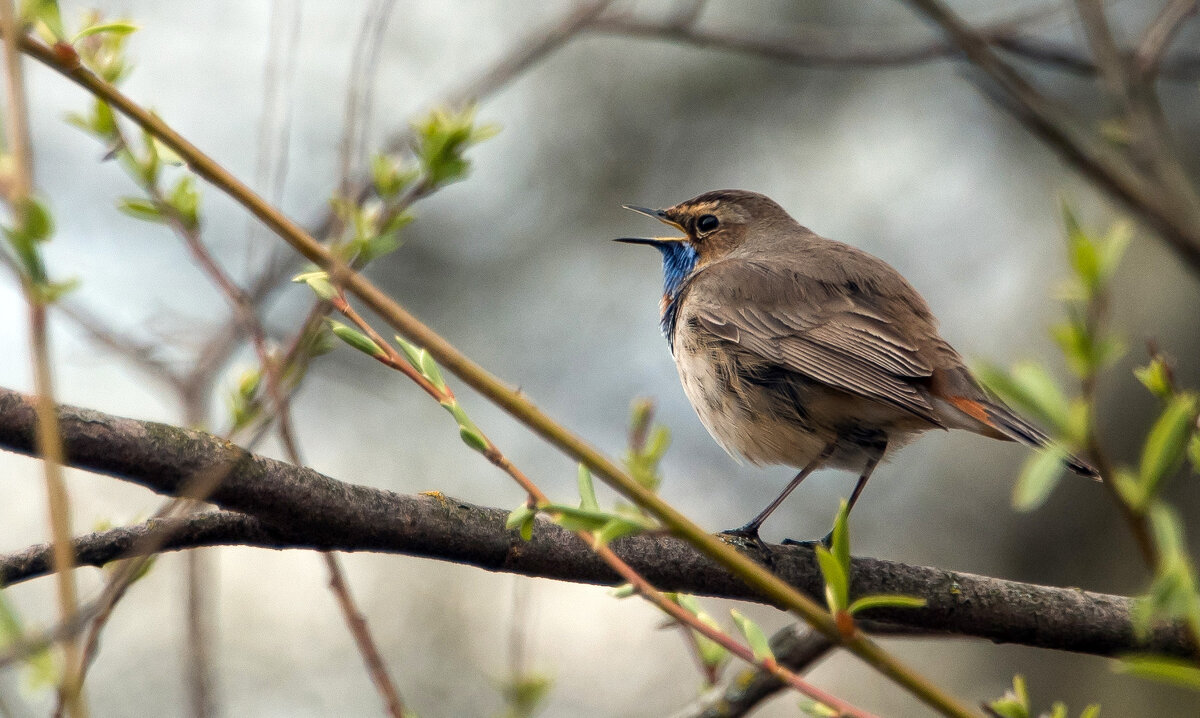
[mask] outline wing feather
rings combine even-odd
[[[923,329],[933,320],[908,303],[891,301],[888,296],[817,281],[793,270],[781,272],[772,267],[756,264],[747,266],[723,266],[709,278],[701,271],[687,293],[685,313],[711,334],[741,346],[789,370],[848,392],[885,402],[940,425],[924,385],[935,369],[921,351],[920,338],[905,327]],[[740,287],[736,294],[721,291],[722,285]],[[702,281],[712,289],[699,292],[693,290]]]

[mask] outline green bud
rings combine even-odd
[[[423,349],[419,353],[419,364],[418,368],[425,377],[437,388],[444,391],[447,386],[445,381],[441,373],[439,366],[427,350]]]
[[[117,206],[119,210],[130,216],[144,221],[160,223],[164,223],[168,220],[163,214],[160,207],[154,202],[147,199],[135,197],[123,197],[118,200]]]
[[[775,659],[767,638],[760,627],[753,621],[735,609],[731,609],[731,615],[739,630],[746,639],[748,644],[757,660]]]
[[[1163,480],[1177,469],[1186,452],[1194,430],[1200,403],[1196,394],[1180,393],[1171,398],[1163,412],[1152,428],[1145,442],[1139,472],[1139,478],[1145,497],[1149,498],[1154,496]]]
[[[1148,365],[1134,369],[1135,377],[1153,394],[1157,397],[1164,400],[1168,399],[1174,391],[1170,367],[1161,357],[1155,356]]]
[[[460,437],[467,446],[481,453],[486,453],[489,449],[489,444],[474,426],[464,426],[460,425],[459,429],[460,433]]]
[[[292,278],[292,282],[307,284],[312,291],[321,299],[328,302],[337,296],[337,291],[329,280],[328,273],[322,270],[314,270],[299,274]]]
[[[333,333],[344,342],[354,348],[374,358],[381,358],[387,356],[385,352],[373,342],[370,338],[353,328],[335,320],[327,319]]]

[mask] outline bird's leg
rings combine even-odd
[[[766,546],[759,536],[758,532],[761,525],[805,478],[823,464],[832,454],[837,445],[834,440],[814,459],[799,472],[776,498],[754,518],[740,528],[721,532],[722,534],[744,538],[753,542],[766,553]]]
[[[848,501],[847,518],[861,494],[867,482],[880,461],[886,450],[886,439],[877,448],[873,448],[872,453],[868,456],[866,464]],[[814,546],[818,544],[830,548],[832,544],[833,533],[832,529],[822,539],[818,540],[797,541],[792,539],[784,539],[782,545],[791,545]]]

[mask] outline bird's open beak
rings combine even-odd
[[[618,242],[634,244],[640,244],[658,247],[666,245],[684,243],[688,241],[686,237],[661,237],[649,238],[627,237],[623,237],[612,240]]]
[[[633,238],[629,237],[615,239],[614,241],[635,244],[643,244],[657,247],[669,244],[688,242],[688,237],[678,237]],[[684,232],[683,227],[668,216],[664,210],[651,209],[632,205],[621,205],[626,209],[657,219]]]

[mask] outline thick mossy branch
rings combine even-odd
[[[147,531],[166,530],[165,550],[222,545],[402,553],[474,565],[490,570],[596,584],[612,584],[617,578],[580,539],[548,521],[539,520],[528,543],[504,527],[508,510],[475,506],[437,493],[406,495],[340,482],[317,472],[255,455],[211,435],[156,423],[123,418],[65,405],[59,412],[69,465],[137,483],[163,494],[178,495],[192,481],[219,471],[224,477],[209,499],[224,510],[172,522],[167,526],[137,526],[96,533],[75,540],[81,564],[98,565],[129,555]],[[852,563],[851,594],[896,593],[925,597],[925,608],[873,611],[869,618],[924,630],[1101,655],[1146,649],[1181,656],[1194,654],[1183,630],[1163,626],[1145,642],[1137,642],[1130,621],[1130,598],[1050,587],[860,557]],[[659,589],[750,600],[762,600],[741,581],[684,542],[669,536],[644,535],[617,540],[612,548]],[[34,413],[32,397],[0,388],[0,448],[34,455]],[[772,567],[780,577],[813,597],[822,597],[825,584],[810,548],[772,547]],[[16,583],[49,572],[49,548],[42,546],[0,558],[0,584]]]

